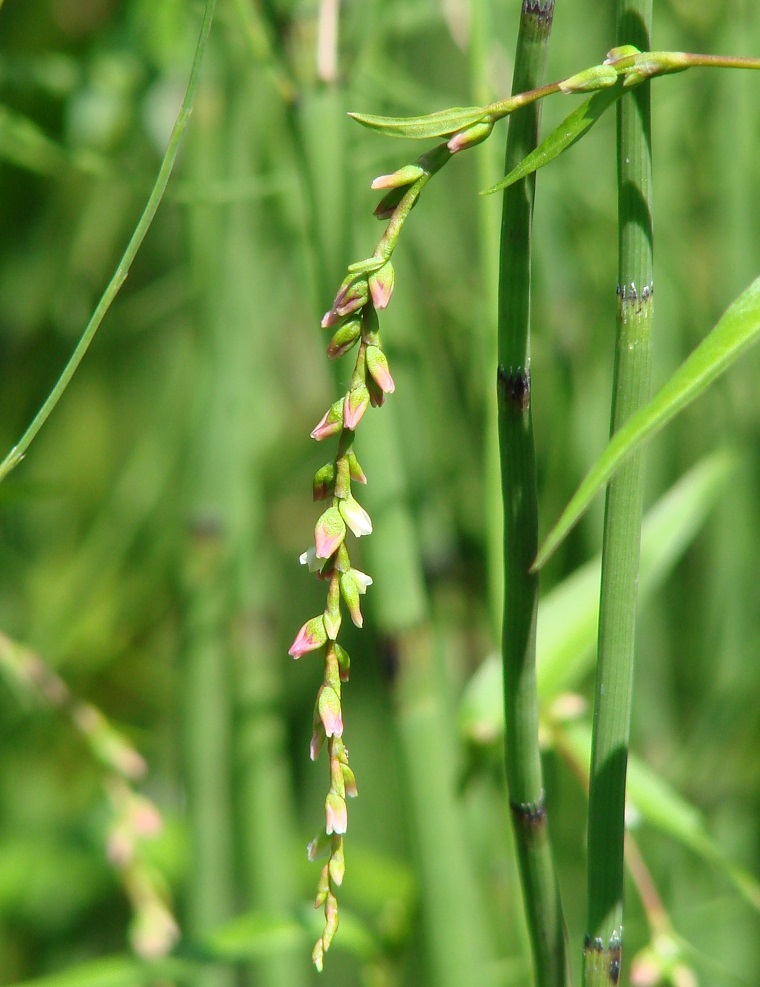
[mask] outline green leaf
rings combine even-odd
[[[403,137],[419,139],[451,135],[484,119],[488,114],[483,107],[473,106],[469,107],[456,107],[423,116],[413,117],[390,117],[351,113],[347,114],[367,128],[378,131],[387,136]]]
[[[584,135],[598,120],[607,109],[623,95],[622,83],[602,90],[593,95],[574,111],[547,136],[536,149],[529,154],[508,175],[491,187],[483,191],[480,195],[488,195],[501,190],[543,167],[570,147]]]
[[[653,399],[631,417],[614,435],[602,455],[586,476],[541,547],[533,566],[534,570],[541,569],[585,511],[596,494],[601,490],[627,457],[693,401],[755,341],[760,333],[760,276],[736,299],[709,334],[660,389]]]
[[[635,812],[647,823],[693,851],[703,859],[718,867],[753,908],[760,911],[760,884],[755,877],[729,859],[721,848],[710,835],[701,812],[671,788],[667,782],[635,756],[628,756],[626,799]],[[589,765],[591,752],[591,729],[587,723],[579,720],[560,727],[558,731],[558,742],[577,765]]]
[[[539,608],[537,631],[537,685],[542,702],[549,702],[563,691],[577,688],[593,665],[598,617],[601,560],[599,555],[578,569],[542,598]],[[704,459],[675,484],[647,513],[643,523],[639,588],[642,604],[659,587],[692,540],[721,493],[735,465],[734,455],[721,451]],[[464,735],[479,743],[495,742],[503,735],[504,725],[501,660],[494,655],[483,663],[468,684],[460,711],[460,728]]]

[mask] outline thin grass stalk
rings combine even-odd
[[[625,785],[629,737],[641,521],[643,506],[643,457],[639,453],[630,459],[608,486],[604,526],[597,667],[589,805],[587,930],[584,946],[584,982],[587,987],[618,984],[622,961],[623,919]],[[617,144],[619,251],[617,325],[611,430],[612,434],[649,398],[651,377],[652,279],[652,233],[650,91],[647,82],[619,101],[617,115]],[[617,44],[633,44],[643,51],[650,48],[652,0],[619,0],[617,16]]]
[[[57,382],[18,442],[0,463],[0,483],[21,462],[30,446],[61,398],[88,349],[109,309],[127,278],[133,262],[152,223],[167,187],[185,130],[189,122],[200,78],[200,72],[212,24],[216,0],[206,0],[200,31],[186,90],[153,186],[143,211],[116,269]]]
[[[530,290],[531,234],[535,176],[531,176],[505,190],[501,236],[498,331],[498,418],[504,516],[504,603],[502,653],[503,658],[507,780],[536,979],[538,987],[554,987],[570,982],[563,916],[549,838],[538,735],[538,703],[535,666],[535,644],[538,579],[529,570],[537,549],[538,519],[534,445],[530,397]],[[553,0],[523,0],[512,93],[536,88],[543,78],[554,7]],[[507,173],[538,144],[539,103],[517,110],[510,119],[505,168]]]

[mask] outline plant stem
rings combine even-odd
[[[640,452],[629,460],[608,487],[604,525],[597,670],[589,805],[587,934],[584,949],[584,981],[587,987],[618,984],[622,960],[625,790],[631,702],[640,535],[643,500],[643,458]],[[611,430],[612,434],[649,398],[651,372],[652,268],[650,84],[644,83],[619,101],[617,115],[617,139],[619,254],[617,328]],[[652,0],[618,0],[617,43],[649,49]]]
[[[181,139],[188,124],[200,76],[200,69],[210,31],[216,0],[206,0],[203,18],[187,88],[153,187],[142,214],[113,276],[105,290],[59,379],[19,441],[8,453],[0,464],[0,483],[20,463],[32,442],[59,401],[87,351],[107,312],[126,279],[132,264],[154,218],[164,194],[177,156]]]
[[[498,370],[499,435],[504,515],[504,614],[502,652],[503,657],[507,779],[537,985],[564,985],[570,981],[563,918],[548,833],[538,735],[538,707],[535,666],[535,638],[538,580],[529,570],[537,548],[538,511],[535,472],[535,454],[530,403],[530,276],[531,228],[535,183],[534,174],[505,190],[500,255]],[[554,6],[553,0],[523,0],[512,91],[517,93],[534,88],[544,71]],[[507,173],[537,145],[540,103],[517,110],[510,119],[505,166]]]

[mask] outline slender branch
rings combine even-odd
[[[643,500],[643,457],[638,453],[622,468],[608,488],[603,541],[598,656],[593,730],[588,832],[588,892],[586,937],[584,947],[584,981],[587,987],[611,987],[619,982],[623,945],[624,821],[626,772],[629,738],[640,535]],[[646,82],[619,101],[617,119],[619,256],[617,327],[611,432],[615,432],[648,398],[650,389],[650,341],[653,313],[650,90]],[[617,42],[648,49],[653,0],[618,0]]]
[[[200,70],[211,26],[216,0],[206,0],[203,18],[186,91],[152,190],[142,214],[114,274],[57,382],[19,441],[8,453],[0,465],[0,483],[20,463],[29,447],[61,398],[81,362],[110,307],[125,281],[134,260],[151,225],[164,194],[175,163],[181,140],[188,123],[200,76]]]
[[[504,523],[504,616],[502,650],[503,657],[507,779],[537,985],[541,987],[559,987],[569,982],[566,942],[558,886],[549,842],[538,734],[538,704],[535,669],[535,640],[538,579],[528,571],[537,548],[537,501],[534,446],[530,400],[530,284],[531,228],[535,183],[534,174],[505,190],[500,255],[498,360],[498,413]],[[553,0],[523,0],[513,86],[515,92],[533,88],[544,71],[554,6]],[[538,144],[539,106],[526,105],[511,117],[506,156],[507,173]]]

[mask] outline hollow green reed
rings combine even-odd
[[[539,987],[558,987],[568,982],[569,970],[563,916],[549,838],[543,777],[538,737],[538,699],[536,685],[535,655],[538,577],[529,571],[537,549],[538,517],[535,450],[531,409],[530,345],[531,237],[535,174],[510,186],[504,193],[499,268],[498,351],[498,416],[504,526],[503,544],[504,576],[502,647],[504,685],[506,765],[510,805],[536,980]],[[521,13],[512,93],[535,89],[542,83],[555,5],[552,0],[525,1]],[[540,102],[516,110],[510,117],[505,166],[508,174],[538,143]]]

